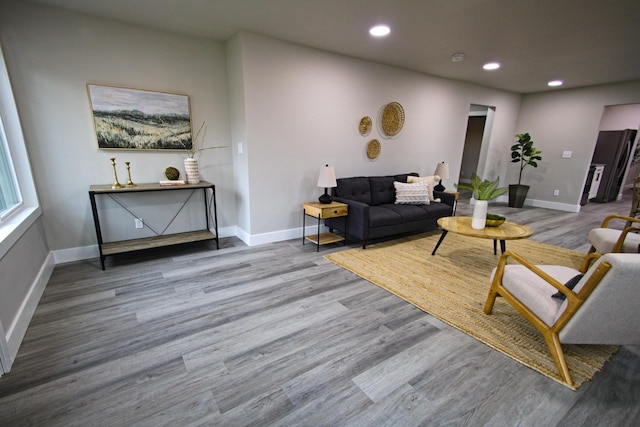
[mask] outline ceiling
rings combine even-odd
[[[640,79],[640,1],[636,0],[35,0],[28,0],[34,3],[55,6],[104,18],[223,41],[244,30],[336,53],[434,75],[520,93],[560,90],[546,86],[548,81],[558,78],[566,83],[559,88],[572,88]],[[368,28],[381,22],[391,27],[391,35],[377,40],[368,34]],[[488,61],[498,61],[502,68],[489,72],[481,68]],[[453,63],[450,58],[453,53],[465,53],[465,60]]]

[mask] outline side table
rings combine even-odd
[[[303,204],[303,246],[306,239],[317,245],[317,252],[321,245],[343,241],[346,246],[346,236],[348,228],[348,205],[340,202],[332,202],[328,204],[324,204],[319,202],[308,202]],[[320,221],[323,219],[334,218],[336,217],[346,217],[345,237],[340,236],[332,232],[320,233]],[[305,220],[307,215],[312,217],[317,218],[317,233],[312,235],[304,236],[305,230]]]
[[[445,193],[449,193],[454,195],[454,203],[452,216],[453,215],[454,217],[456,212],[458,200],[460,195],[460,192],[452,190],[444,190]]]

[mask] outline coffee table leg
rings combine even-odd
[[[494,255],[497,255],[497,240],[494,239],[493,241],[493,245]]]
[[[448,232],[447,230],[443,230],[443,231],[432,253],[432,255],[435,255],[436,252],[441,243],[444,239]]]
[[[501,252],[502,253],[504,253],[506,250],[506,244],[505,240],[500,240]]]

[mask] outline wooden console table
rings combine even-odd
[[[201,181],[197,184],[173,185],[164,186],[156,183],[144,184],[139,184],[133,187],[126,187],[113,189],[111,185],[90,185],[89,194],[98,244],[102,269],[105,269],[105,256],[122,253],[197,241],[216,240],[216,249],[219,249],[217,210],[215,190],[215,185],[205,181]],[[202,230],[168,234],[159,234],[152,230],[157,236],[110,242],[103,242],[99,216],[96,204],[96,195],[105,195],[161,191],[179,191],[191,190],[192,194],[199,189],[203,189],[204,203],[204,212],[206,219],[206,228]],[[210,211],[213,211],[214,233],[210,229]],[[207,200],[207,189],[211,189],[211,201]],[[127,207],[121,204],[121,206],[135,218],[135,214],[129,211]],[[189,202],[188,198],[183,204],[180,210]],[[178,216],[179,210],[169,224]]]

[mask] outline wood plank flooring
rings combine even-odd
[[[101,271],[98,259],[57,266],[36,311],[11,372],[0,379],[0,425],[93,426],[188,426],[193,425],[428,426],[564,426],[639,425],[640,417],[640,347],[623,347],[594,379],[575,392],[536,373],[323,258],[326,253],[344,249],[340,244],[323,246],[318,254],[314,245],[302,245],[301,239],[248,248],[236,238],[221,239],[219,252],[211,242],[108,257],[106,271]],[[621,201],[607,204],[587,204],[579,214],[533,208],[515,209],[492,203],[489,210],[534,228],[533,240],[585,251],[589,248],[585,237],[608,213],[629,213],[630,195]],[[473,208],[463,196],[456,214],[469,215]]]

